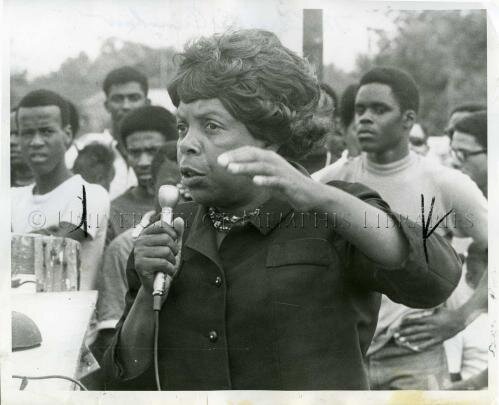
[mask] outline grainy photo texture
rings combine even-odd
[[[6,1],[5,11],[10,21],[10,153],[12,369],[7,378],[12,390],[46,393],[68,390],[110,391],[313,390],[488,390],[489,329],[487,303],[488,242],[487,135],[487,16],[485,10],[409,10],[367,7],[305,8],[283,2],[247,5],[237,2],[88,2],[76,0],[69,2]]]

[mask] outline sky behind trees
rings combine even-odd
[[[146,0],[138,1],[122,0],[118,1],[102,0],[45,0],[39,1],[11,0],[6,2],[5,8],[10,26],[11,69],[15,72],[27,71],[29,78],[56,71],[64,60],[84,52],[91,58],[96,58],[104,41],[110,37],[143,44],[152,47],[172,47],[180,50],[185,42],[195,36],[212,34],[232,27],[269,29],[276,33],[286,46],[300,53],[302,46],[302,10],[304,1],[258,0],[221,0],[213,1],[191,0]],[[324,63],[332,63],[346,71],[354,70],[357,54],[375,50],[373,38],[377,29],[394,30],[385,10],[375,11],[336,1],[326,4],[323,21],[324,33]]]

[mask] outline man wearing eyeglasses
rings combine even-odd
[[[470,177],[475,182],[486,197],[488,192],[487,187],[487,113],[482,111],[468,115],[460,120],[455,124],[454,131],[451,143],[451,151],[454,166]]]
[[[324,183],[334,180],[362,183],[378,191],[393,209],[416,222],[428,221],[431,230],[450,210],[451,215],[436,228],[436,232],[451,237],[471,238],[482,252],[487,248],[487,202],[476,184],[468,177],[458,171],[436,163],[429,159],[410,150],[410,133],[416,121],[419,107],[419,92],[413,78],[407,73],[393,67],[377,67],[366,73],[361,79],[355,99],[355,124],[362,155],[345,162],[337,162],[313,174],[313,178]],[[428,311],[410,309],[383,296],[375,334],[367,354],[367,365],[371,388],[377,390],[406,389],[420,389],[424,390],[443,389],[448,375],[443,342],[464,329],[481,313],[487,310],[487,285],[486,280],[479,287],[471,298],[456,309],[434,308]],[[366,217],[365,228],[390,226]],[[430,222],[428,215],[433,197],[435,201]],[[421,214],[422,195],[424,199],[425,218]]]
[[[456,107],[451,112],[447,126],[444,131],[444,134],[448,136],[452,140],[455,128],[455,124],[462,119],[467,116],[474,113],[487,110],[484,105],[475,103],[466,103],[468,104],[463,104]]]

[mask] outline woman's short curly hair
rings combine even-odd
[[[201,99],[218,98],[230,114],[245,125],[249,132],[255,137],[279,145],[279,153],[285,157],[293,159],[304,155],[322,140],[328,129],[323,120],[317,119],[317,107],[320,95],[319,84],[309,63],[282,45],[276,35],[268,31],[256,29],[250,29],[229,32],[201,38],[187,44],[183,53],[177,56],[180,60],[178,72],[168,87],[171,99],[177,107],[181,102],[188,103]]]

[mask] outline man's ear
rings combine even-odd
[[[124,158],[126,159],[124,160],[128,160],[129,155],[128,152],[126,145],[126,140],[127,139],[123,140],[123,144],[119,147],[119,150]]]
[[[108,107],[108,102],[107,98],[106,98],[103,103],[104,106],[107,112],[110,113],[109,106]]]
[[[70,124],[67,124],[63,129],[63,131],[65,135],[64,143],[67,149],[70,147],[73,142],[74,137],[72,128]]]
[[[416,120],[416,112],[413,110],[406,110],[403,114],[402,120],[403,126],[406,129],[411,129],[414,124],[415,124]]]

